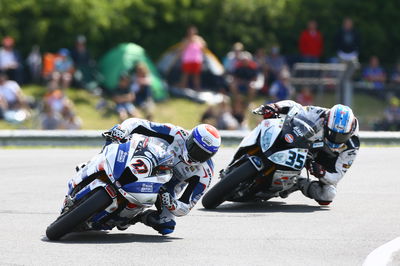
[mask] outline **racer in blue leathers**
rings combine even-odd
[[[171,180],[163,186],[160,192],[157,206],[157,210],[148,210],[141,215],[139,221],[153,228],[163,235],[168,234],[173,232],[176,224],[175,217],[187,215],[204,193],[210,184],[214,171],[214,165],[211,158],[218,150],[221,143],[221,139],[218,132],[213,126],[205,124],[198,125],[189,132],[180,127],[169,124],[161,124],[135,118],[126,119],[121,125],[114,126],[108,133],[113,138],[120,141],[124,140],[132,134],[140,134],[163,139],[169,144],[168,148],[174,155],[174,161],[173,176]]]

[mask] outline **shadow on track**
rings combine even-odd
[[[109,244],[132,243],[165,243],[183,239],[181,238],[167,236],[155,235],[149,235],[126,233],[110,233],[102,231],[93,231],[89,232],[70,233],[58,241],[49,241],[44,235],[41,240],[45,242],[61,244]]]
[[[301,204],[286,204],[285,202],[273,201],[268,201],[266,202],[257,202],[235,203],[226,203],[221,205],[215,209],[199,209],[199,211],[209,212],[230,213],[272,213],[276,212],[293,213],[308,213],[318,211],[328,211],[330,207],[322,206],[317,206]]]

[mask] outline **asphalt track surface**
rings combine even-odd
[[[0,187],[0,265],[274,265],[361,265],[369,253],[380,246],[400,236],[400,178],[398,169],[400,154],[400,148],[362,148],[353,166],[339,185],[337,198],[331,207],[319,207],[313,200],[303,197],[298,191],[285,200],[277,198],[265,203],[250,203],[242,204],[226,203],[214,211],[205,211],[199,203],[188,216],[177,219],[178,224],[175,232],[170,236],[163,237],[141,224],[133,226],[126,231],[94,232],[69,235],[59,242],[49,242],[45,236],[45,228],[57,217],[66,189],[67,179],[74,174],[74,165],[87,160],[99,150],[93,149],[78,149],[0,150],[0,170],[2,183]],[[234,150],[225,148],[216,157],[216,169],[220,169],[228,163]],[[391,265],[400,265],[400,252],[398,250]]]

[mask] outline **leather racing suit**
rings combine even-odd
[[[162,190],[169,192],[172,198],[173,206],[167,207],[162,204],[157,205],[158,211],[151,210],[144,213],[141,221],[145,224],[152,227],[160,233],[165,234],[171,233],[174,229],[175,225],[175,216],[186,216],[203,195],[210,184],[214,171],[214,166],[212,158],[203,163],[192,162],[188,163],[186,157],[186,149],[185,142],[189,135],[189,132],[180,127],[169,124],[162,124],[136,118],[131,118],[124,121],[120,126],[121,129],[126,131],[128,135],[135,134],[141,134],[146,136],[155,137],[165,140],[169,144],[168,149],[175,155],[174,159],[173,176],[170,181],[163,186]]]
[[[358,133],[358,122],[355,130],[348,141],[341,148],[333,150],[326,145],[321,149],[312,152],[312,156],[314,159],[314,163],[319,164],[324,169],[324,174],[319,177],[319,181],[311,181],[307,179],[299,179],[299,187],[304,195],[315,200],[321,205],[329,205],[335,197],[337,192],[337,185],[352,165],[357,155],[360,145]],[[313,137],[312,141],[320,141],[324,139],[324,123],[329,109],[315,106],[303,106],[291,100],[284,100],[273,104],[278,110],[279,114],[286,114],[299,111],[309,120],[315,123],[317,134]]]

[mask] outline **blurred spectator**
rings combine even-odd
[[[364,69],[362,75],[363,79],[369,82],[373,83],[375,89],[380,89],[380,90],[384,88],[384,84],[386,80],[386,74],[384,70],[380,65],[379,60],[377,56],[371,56],[369,66]]]
[[[39,116],[40,124],[42,129],[46,130],[50,130],[61,129],[62,120],[62,116],[57,112],[55,112],[47,102],[44,102],[43,106],[43,110]]]
[[[12,121],[21,122],[26,118],[30,111],[30,108],[28,102],[21,89],[17,82],[12,80],[9,80],[7,74],[3,73],[0,73],[0,116],[4,117],[8,120]],[[18,115],[18,119],[13,118],[14,115]]]
[[[247,109],[249,105],[247,101],[242,97],[239,95],[233,98],[232,110],[232,114],[234,118],[238,121],[239,125],[239,130],[248,130],[248,126],[246,118]]]
[[[202,115],[200,121],[202,123],[208,124],[212,125],[217,128],[218,111],[218,105],[210,105]]]
[[[343,63],[347,66],[344,72],[339,85],[340,91],[340,101],[346,104],[350,104],[351,98],[351,87],[352,89],[351,81],[355,70],[359,68],[359,63],[358,58],[360,46],[360,38],[358,32],[354,29],[353,22],[351,18],[344,18],[341,29],[336,33],[334,41],[334,46],[336,49],[338,58],[340,63]]]
[[[228,74],[233,74],[238,63],[240,59],[241,54],[245,54],[249,57],[251,57],[251,54],[247,51],[244,50],[244,46],[241,42],[237,42],[233,45],[232,49],[226,56],[223,60],[223,64],[226,72]]]
[[[314,63],[318,63],[323,51],[323,40],[322,36],[320,32],[317,28],[317,22],[314,20],[309,20],[307,27],[301,34],[299,40],[299,50],[302,57],[302,62]]]
[[[138,63],[136,66],[135,72],[132,80],[131,91],[135,96],[134,105],[142,110],[147,120],[152,120],[153,118],[154,101],[153,100],[151,86],[151,78],[148,69],[144,63]]]
[[[254,61],[255,61],[257,65],[258,75],[256,85],[256,89],[260,89],[262,93],[266,94],[269,86],[268,79],[268,74],[267,57],[266,50],[263,48],[258,48],[254,56]]]
[[[305,86],[301,89],[300,93],[297,94],[296,98],[296,102],[300,103],[301,105],[306,106],[313,105],[314,99],[314,95],[313,95],[311,90],[310,87]]]
[[[54,70],[51,75],[51,81],[54,85],[55,86],[65,89],[65,88],[69,88],[72,80],[72,75],[74,71],[74,65],[72,59],[71,59],[69,50],[65,48],[63,48],[58,51],[57,57],[54,60]]]
[[[61,126],[62,129],[66,129],[71,130],[81,129],[82,123],[81,119],[75,114],[73,104],[71,100],[67,99],[61,112],[62,121]]]
[[[79,35],[76,40],[75,45],[71,52],[71,56],[73,61],[76,68],[80,68],[89,66],[90,64],[91,58],[86,46],[86,37],[82,35]]]
[[[44,104],[49,107],[50,109],[56,113],[60,114],[66,104],[67,100],[67,98],[62,90],[57,88],[58,87],[50,87],[48,92],[44,95],[43,100]]]
[[[71,56],[74,63],[75,71],[74,76],[74,80],[77,86],[87,88],[90,82],[94,79],[93,68],[95,67],[95,63],[92,59],[86,45],[86,37],[82,35],[78,35],[76,40],[75,45],[71,52]]]
[[[20,84],[22,83],[22,69],[21,58],[18,52],[14,48],[15,41],[11,36],[5,36],[2,41],[2,46],[0,49],[0,71],[5,72],[10,79],[15,81]]]
[[[258,48],[254,56],[254,60],[257,64],[258,68],[258,71],[261,73],[263,73],[265,68],[266,68],[267,61],[267,57],[266,50],[263,48]]]
[[[251,59],[251,55],[246,54],[242,53],[238,62],[235,70],[233,74],[234,78],[233,84],[231,85],[231,89],[235,98],[237,94],[247,95],[247,102],[251,102],[255,95],[255,89],[252,83],[256,80],[257,76],[257,64]]]
[[[192,82],[195,90],[200,90],[201,86],[201,75],[203,59],[203,51],[206,47],[206,43],[202,37],[198,35],[197,27],[192,26],[187,29],[187,34],[183,41],[181,58],[182,64],[182,73],[181,88],[185,88],[189,87],[189,77],[193,78]]]
[[[400,85],[400,62],[396,62],[398,63],[396,64],[391,76],[391,82],[396,85]]]
[[[230,104],[229,98],[225,96],[223,101],[217,105],[213,106],[210,106],[202,116],[201,123],[205,123],[210,124],[221,130],[236,130],[240,128],[240,125],[236,118],[233,116],[232,111]]]
[[[280,56],[280,50],[279,46],[275,45],[271,48],[271,52],[270,55],[268,55],[266,59],[268,76],[268,82],[271,83],[277,79],[282,69],[287,68],[287,63],[285,59],[281,54]]]
[[[285,68],[280,73],[277,80],[272,84],[269,93],[272,102],[275,102],[290,99],[292,98],[294,92],[294,88],[292,86],[290,82],[290,75],[289,71]]]
[[[131,81],[129,76],[125,74],[121,75],[121,76],[117,87],[112,98],[116,105],[116,110],[119,116],[120,121],[123,121],[130,117],[136,116],[135,115],[135,108],[132,102],[135,100],[135,95],[131,92],[130,87],[130,83]]]
[[[41,55],[40,53],[40,49],[38,45],[34,45],[26,60],[30,76],[30,81],[34,82],[35,83],[39,83],[41,75],[42,61]]]
[[[77,117],[74,111],[74,107],[72,102],[64,93],[64,91],[56,87],[49,87],[49,91],[47,92],[43,98],[43,109],[39,117],[42,129],[50,130],[59,129],[80,129],[82,123],[79,117]]]
[[[384,111],[384,119],[380,122],[376,124],[375,125],[375,130],[390,131],[400,131],[400,100],[396,97],[391,97],[389,101],[389,105]]]
[[[354,29],[353,22],[351,18],[345,18],[343,21],[342,27],[336,35],[335,38],[335,47],[339,58],[344,61],[358,61],[358,58],[360,46],[360,37],[358,32]]]

